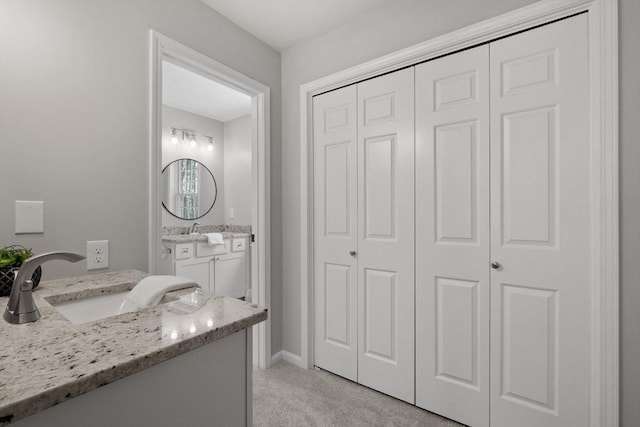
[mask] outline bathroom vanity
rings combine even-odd
[[[251,326],[266,319],[266,309],[232,298],[217,296],[202,298],[192,305],[193,288],[167,293],[161,304],[134,312],[76,325],[72,324],[52,306],[62,301],[77,300],[130,289],[147,274],[139,271],[129,270],[118,272],[43,282],[33,295],[43,317],[36,322],[16,326],[0,320],[0,335],[4,344],[0,349],[0,425],[11,424],[17,426],[139,426],[214,425],[249,426],[252,420],[252,395]],[[0,306],[4,308],[8,298],[2,297]]]
[[[206,238],[201,234],[191,235],[186,234],[172,235],[166,235],[162,237],[163,251],[159,267],[160,274],[176,275],[191,279],[198,283],[205,289],[212,293],[237,298],[245,297],[247,291],[250,287],[249,236],[247,233],[239,233],[223,232],[224,245],[208,245]]]

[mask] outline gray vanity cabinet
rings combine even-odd
[[[244,297],[249,286],[248,237],[235,237],[230,239],[225,239],[225,245],[208,246],[206,243],[197,241],[189,242],[163,242],[165,255],[161,262],[160,273],[185,277],[194,280],[204,289],[214,294],[239,298]]]

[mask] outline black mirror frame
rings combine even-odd
[[[195,161],[209,173],[213,180],[214,185],[215,189],[215,196],[213,201],[211,205],[207,211],[203,214],[199,216],[192,219],[190,217],[189,219],[178,216],[168,209],[163,200],[162,205],[165,210],[174,217],[182,220],[189,221],[199,219],[207,215],[213,208],[217,199],[217,194],[218,192],[217,187],[217,183],[213,174],[209,168],[197,159],[189,158],[179,158],[169,163],[162,169],[161,176],[169,166],[176,162],[183,160],[191,160]]]

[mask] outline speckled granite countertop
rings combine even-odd
[[[138,311],[78,325],[71,324],[46,301],[53,303],[131,289],[146,273],[134,270],[123,271],[43,282],[33,294],[43,318],[36,322],[20,325],[12,325],[0,319],[0,406],[0,425],[8,424],[152,366],[261,322],[267,318],[267,309],[232,298],[214,296],[197,310],[198,318],[207,318],[206,323],[198,323],[195,333],[179,326],[182,317],[168,310],[171,304],[163,304]],[[191,293],[190,289],[167,294],[167,299],[174,300]],[[4,311],[9,297],[0,297],[0,309]]]
[[[165,242],[180,243],[192,242],[194,241],[201,242],[206,242],[207,238],[201,234],[189,235],[191,234],[170,234],[168,235],[163,235],[161,239]],[[249,234],[245,233],[225,232],[221,232],[224,239],[239,238],[245,238],[249,236]]]

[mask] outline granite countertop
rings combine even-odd
[[[170,311],[171,302],[138,311],[78,325],[72,324],[46,301],[53,303],[131,289],[146,273],[134,270],[123,271],[43,282],[34,293],[34,298],[43,317],[36,322],[20,325],[13,325],[0,318],[0,336],[4,345],[0,347],[0,425],[8,424],[152,366],[261,322],[267,318],[266,308],[228,297],[213,296],[197,311],[199,318],[206,314],[207,324],[199,324],[195,332],[180,327],[181,316]],[[165,300],[175,300],[194,291],[187,289],[166,294]],[[9,297],[0,297],[0,309],[4,311]]]
[[[202,234],[169,234],[162,236],[162,240],[166,242],[180,243],[193,242],[195,241],[200,242],[206,242],[207,240],[206,236]],[[224,239],[239,238],[245,238],[249,236],[249,233],[227,232],[221,232]]]

